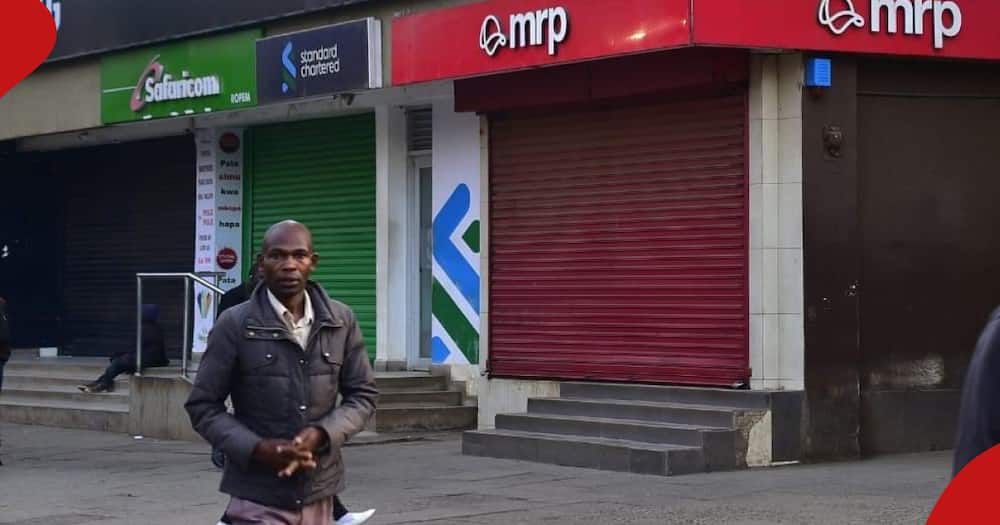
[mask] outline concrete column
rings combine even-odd
[[[802,389],[804,385],[804,332],[802,204],[802,100],[803,59],[801,54],[753,55],[751,65],[750,110],[750,270],[750,363],[752,370],[751,387],[755,389]]]
[[[409,259],[407,255],[407,191],[406,121],[405,113],[400,107],[392,105],[378,105],[376,109],[376,292],[377,329],[376,370],[400,370],[406,367],[408,345],[416,343],[408,339],[406,331],[409,303],[407,296],[406,276]]]

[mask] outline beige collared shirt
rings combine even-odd
[[[314,312],[311,304],[311,300],[308,293],[305,294],[304,316],[296,322],[293,315],[268,289],[267,294],[269,300],[272,307],[280,319],[282,319],[293,336],[302,348],[305,349],[314,319]]]

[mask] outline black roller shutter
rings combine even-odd
[[[134,348],[136,288],[134,275],[138,272],[188,272],[193,266],[195,203],[195,150],[192,136],[183,136],[83,149],[62,154],[56,161],[56,169],[65,181],[65,242],[63,310],[62,314],[63,352],[72,355],[111,355]],[[179,281],[144,284],[144,302],[159,304],[169,354],[178,358],[181,346],[183,288]]]

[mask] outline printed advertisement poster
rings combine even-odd
[[[244,280],[241,274],[242,240],[243,166],[242,129],[205,129],[196,131],[197,163],[197,183],[195,272],[220,272],[219,287],[226,291],[238,285]],[[220,297],[200,285],[194,285],[194,331],[192,347],[194,352],[204,352],[208,336],[214,323]]]

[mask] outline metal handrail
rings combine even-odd
[[[182,272],[180,273],[136,273],[137,289],[137,312],[136,359],[136,371],[134,375],[141,376],[142,368],[142,285],[143,279],[183,279],[185,292],[182,346],[182,360],[181,377],[187,380],[189,356],[191,352],[191,340],[189,336],[190,325],[191,293],[194,283],[199,284],[208,289],[219,297],[225,292],[217,286],[219,278],[226,274],[222,272]],[[206,280],[205,277],[214,278],[216,283],[212,283]],[[213,301],[213,310],[217,308],[218,301]]]

